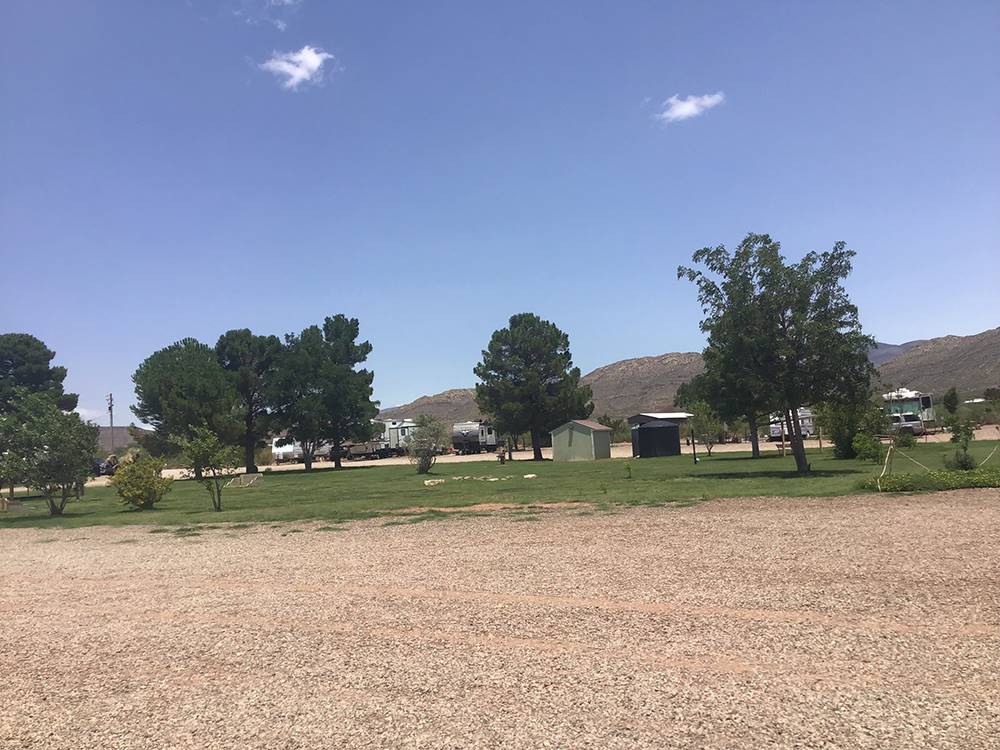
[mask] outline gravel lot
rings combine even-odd
[[[508,512],[403,525],[368,520],[336,532],[305,524],[212,530],[186,537],[136,527],[0,531],[0,746],[60,748],[268,747],[653,747],[996,748],[1000,732],[1000,493],[992,490],[891,498],[719,500],[685,508]]]

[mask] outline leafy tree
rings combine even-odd
[[[27,484],[41,492],[46,499],[51,517],[62,515],[69,497],[77,493],[93,470],[99,429],[96,425],[84,421],[74,412],[63,412],[51,403],[44,413],[37,414],[33,426],[38,437],[39,447],[28,462]]]
[[[450,428],[434,417],[427,415],[421,415],[416,418],[413,432],[405,447],[411,463],[415,465],[418,474],[425,474],[429,472],[436,460],[437,455],[451,445],[451,433]]]
[[[953,417],[958,411],[960,400],[956,389],[953,385],[944,395],[942,399],[942,404],[948,413]]]
[[[238,397],[230,377],[220,364],[214,350],[192,338],[186,338],[154,353],[141,363],[133,376],[137,402],[131,409],[139,419],[152,426],[161,445],[176,437],[192,437],[199,428],[208,428],[226,442],[235,444],[239,438],[240,430]],[[195,473],[200,479],[200,468],[195,466]]]
[[[704,446],[709,456],[711,456],[714,445],[718,442],[720,434],[724,429],[723,424],[709,403],[703,401],[695,401],[688,406],[693,415],[689,420],[689,427],[693,434],[700,444]]]
[[[873,438],[886,433],[888,429],[888,419],[880,399],[876,401],[869,400],[852,403],[828,403],[818,405],[814,410],[817,421],[833,444],[835,457],[845,459],[854,458],[856,454],[854,439],[856,435],[863,434]]]
[[[863,432],[857,432],[852,439],[852,452],[857,459],[865,461],[880,462],[884,456],[884,451],[882,445],[878,439],[871,435]]]
[[[274,372],[275,362],[282,345],[276,336],[253,335],[249,329],[229,330],[219,338],[215,350],[220,365],[227,372],[238,397],[242,430],[241,441],[244,451],[244,461],[247,473],[257,472],[255,450],[264,444],[264,439],[268,433],[268,411],[267,389]]]
[[[1000,387],[989,387],[984,390],[983,397],[986,401],[1000,401]]]
[[[856,403],[868,399],[872,369],[867,355],[875,340],[862,333],[856,306],[851,303],[842,282],[850,272],[854,252],[838,241],[830,252],[809,252],[798,263],[788,264],[780,253],[780,245],[767,236],[750,234],[733,255],[723,247],[702,249],[693,255],[694,262],[704,264],[704,271],[680,267],[677,274],[696,282],[705,316],[701,326],[709,335],[705,368],[724,385],[764,395],[764,404],[754,403],[745,408],[747,412],[776,408],[783,414],[798,472],[809,471],[798,414],[798,407],[825,402]]]
[[[30,461],[43,446],[42,437],[40,433],[41,421],[52,408],[52,401],[48,396],[40,393],[29,393],[26,388],[21,387],[16,389],[5,410],[0,413],[0,492],[4,487],[8,488],[12,500],[15,485],[29,483]],[[6,501],[1,499],[2,509],[6,509]]]
[[[124,504],[139,510],[151,510],[172,488],[173,479],[161,477],[165,462],[161,459],[155,458],[143,451],[130,460],[123,462],[109,482]]]
[[[690,401],[707,400],[725,422],[744,420],[748,423],[753,457],[759,458],[759,425],[762,418],[767,422],[771,412],[779,408],[779,402],[766,380],[766,366],[773,358],[772,321],[765,306],[760,303],[760,274],[755,260],[773,244],[766,235],[749,234],[731,254],[724,246],[701,249],[694,254],[693,262],[704,265],[705,271],[684,267],[678,267],[678,277],[687,278],[697,285],[701,304],[706,316],[699,326],[709,336],[703,355],[706,371],[691,384],[697,391],[688,396]]]
[[[626,419],[620,418],[613,418],[606,414],[598,418],[598,423],[610,428],[612,431],[612,442],[629,442],[631,439],[631,428]]]
[[[50,366],[55,353],[47,348],[43,342],[30,334],[18,333],[0,334],[0,412],[6,412],[19,390],[47,395],[61,410],[70,411],[76,408],[79,397],[75,394],[65,393],[63,385],[67,372],[65,367]]]
[[[350,440],[364,441],[370,439],[372,434],[371,420],[378,414],[378,403],[372,400],[373,372],[356,368],[366,360],[373,347],[368,341],[358,343],[359,321],[339,314],[325,319],[322,327],[310,326],[297,335],[288,334],[284,349],[277,358],[272,386],[269,391],[276,425],[284,429],[288,439],[302,444],[305,469],[310,471],[317,447],[329,443],[336,468],[341,468],[343,445]]]
[[[200,470],[200,480],[210,494],[213,510],[218,512],[222,510],[222,493],[226,482],[238,473],[241,461],[240,450],[236,447],[220,440],[219,436],[206,427],[194,427],[189,436],[176,436],[175,441],[187,465],[192,471]]]
[[[481,361],[473,370],[481,382],[476,385],[476,400],[481,412],[491,415],[500,434],[515,435],[529,431],[535,460],[541,461],[541,435],[571,419],[587,418],[593,411],[591,387],[580,384],[580,369],[572,366],[568,336],[551,323],[531,313],[512,315],[508,327],[494,332]]]

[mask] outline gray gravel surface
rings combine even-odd
[[[725,500],[682,508],[498,513],[402,526],[367,520],[336,532],[305,524],[210,530],[188,538],[135,527],[0,531],[0,746],[49,748],[580,747],[998,748],[1000,741],[1000,492],[964,491],[912,497]]]

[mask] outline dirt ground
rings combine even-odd
[[[556,747],[633,748],[996,748],[1000,722],[1000,492],[991,489],[920,496],[712,501],[689,507],[496,513],[403,525],[368,520],[337,531],[306,524],[207,530],[197,537],[133,528],[4,531],[0,541],[0,747],[75,748]]]

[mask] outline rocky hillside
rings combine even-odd
[[[876,342],[876,346],[869,351],[869,359],[874,365],[878,366],[909,350],[916,346],[926,343],[926,340],[916,340],[899,344],[890,344],[882,342]]]
[[[883,383],[894,387],[903,386],[940,395],[953,384],[964,394],[978,395],[987,387],[1000,385],[1000,328],[971,336],[950,336],[895,345],[880,342],[869,356],[879,369]],[[617,417],[626,417],[641,411],[665,411],[673,408],[673,399],[678,387],[702,371],[702,359],[699,353],[671,353],[663,355],[624,360],[601,367],[585,375],[582,380],[593,388],[596,416],[607,414]],[[447,423],[481,418],[474,400],[474,389],[454,389],[435,395],[422,397],[409,404],[384,410],[381,415],[386,418],[414,417],[421,414],[430,414]]]
[[[401,406],[384,409],[379,416],[384,419],[412,418],[424,414],[435,417],[446,423],[451,423],[470,420],[480,419],[481,415],[475,403],[474,397],[475,391],[471,388],[448,390],[434,395],[423,396],[410,403]]]
[[[673,403],[673,397],[678,386],[700,372],[702,368],[701,356],[696,353],[671,353],[658,356],[624,360],[607,365],[585,375],[581,380],[593,388],[596,415],[628,416],[644,410],[669,410]],[[431,415],[447,423],[482,418],[474,399],[474,389],[450,389],[438,394],[422,397],[408,404],[383,410],[379,416],[385,419],[406,417],[411,418],[423,414]]]
[[[595,407],[594,414],[598,416],[605,414],[624,418],[643,411],[668,411],[672,409],[674,396],[679,386],[702,372],[703,366],[701,355],[697,353],[669,353],[664,355],[624,360],[601,367],[583,377],[583,381],[592,387]]]
[[[963,395],[980,395],[985,388],[1000,385],[1000,327],[970,336],[948,336],[922,341],[878,367],[883,383],[896,387],[904,387],[940,395],[951,386],[956,386]]]

